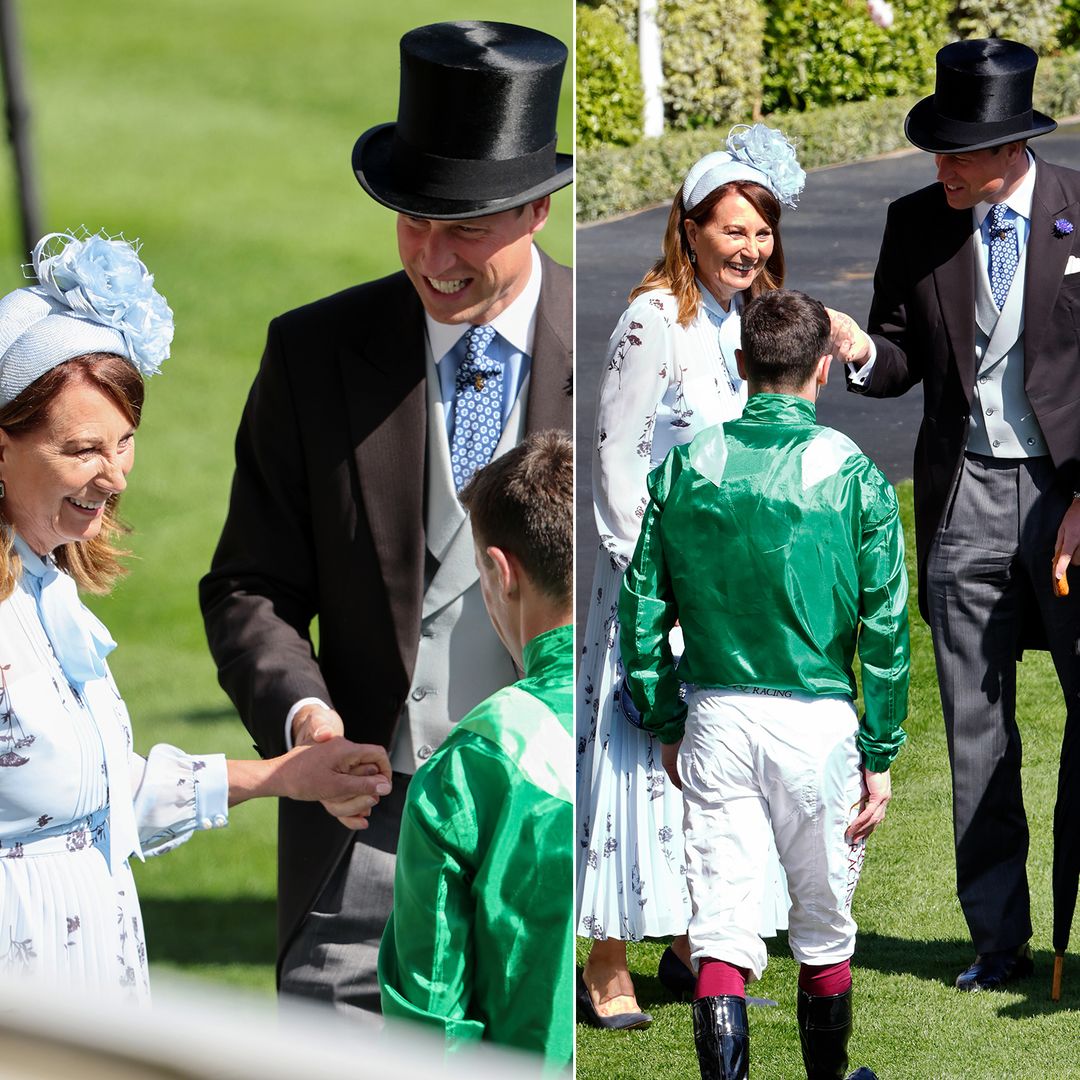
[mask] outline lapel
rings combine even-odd
[[[1026,331],[1025,344],[1025,386],[1029,384],[1032,364],[1039,353],[1040,346],[1062,283],[1064,271],[1072,245],[1068,240],[1055,237],[1053,223],[1059,216],[1077,221],[1077,201],[1069,199],[1062,186],[1054,166],[1038,158],[1028,242],[1027,278],[1025,282],[1024,311]]]
[[[453,479],[445,420],[438,376],[436,371],[434,358],[428,355],[426,360],[427,368],[427,407],[428,411],[426,507],[427,548],[440,564],[445,561],[448,548],[466,518],[466,513],[458,499]]]
[[[394,617],[395,632],[402,657],[415,656],[424,563],[425,380],[424,309],[403,271],[384,281],[385,295],[368,307],[361,318],[373,320],[350,328],[354,336],[340,351],[339,360],[362,505]]]
[[[526,433],[554,428],[568,430],[572,429],[572,334],[573,318],[572,271],[556,263],[541,250],[540,254],[543,270],[541,291],[537,309],[530,382],[531,390],[528,396],[525,427]]]
[[[971,241],[973,216],[970,210],[957,211],[948,207],[942,190],[939,194],[938,220],[923,225],[929,236],[936,232],[940,238],[941,250],[950,254],[933,272],[941,312],[959,374],[961,386],[969,404],[972,398],[975,375],[974,311],[975,307],[974,260]]]

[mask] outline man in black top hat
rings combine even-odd
[[[518,677],[512,660],[489,625],[481,597],[469,525],[456,496],[473,472],[535,430],[572,427],[572,280],[570,271],[546,258],[532,242],[548,216],[550,193],[572,182],[572,160],[556,151],[556,110],[567,50],[559,41],[534,29],[498,23],[459,22],[420,27],[402,37],[399,120],[370,129],[355,143],[352,163],[357,180],[374,199],[397,212],[401,271],[282,315],[271,323],[265,353],[239,428],[230,508],[216,554],[199,593],[219,678],[263,754],[342,733],[389,748],[394,781],[377,806],[279,804],[279,977],[282,990],[378,1012],[377,946],[390,909],[398,825],[408,779],[469,709]],[[319,619],[319,653],[314,653],[309,626]]]
[[[1031,107],[1036,53],[1008,40],[969,40],[949,44],[938,53],[936,92],[910,110],[904,128],[911,143],[935,156],[938,182],[891,204],[877,268],[868,337],[846,315],[833,315],[839,357],[852,361],[849,389],[874,396],[897,396],[923,381],[924,416],[915,452],[914,472],[920,608],[931,627],[953,776],[957,890],[978,956],[955,983],[962,990],[995,989],[1031,972],[1031,922],[1026,867],[1029,833],[1020,789],[1021,739],[1015,716],[1016,660],[1026,646],[1050,649],[1065,697],[1069,727],[1080,723],[1080,607],[1075,596],[1055,596],[1056,552],[1074,553],[1080,538],[1080,351],[1077,334],[1080,287],[1080,173],[1048,163],[1030,151],[1027,141],[1054,130],[1056,122]]]

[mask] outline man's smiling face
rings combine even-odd
[[[1023,143],[1017,142],[994,148],[966,152],[934,155],[938,179],[943,185],[948,205],[955,210],[971,209],[980,202],[997,202],[1008,196],[1026,170],[1026,157]]]
[[[401,263],[429,315],[438,322],[450,324],[467,323],[477,325],[489,323],[520,295],[531,276],[532,238],[547,220],[550,201],[546,196],[525,206],[491,215],[456,221],[445,221],[398,215],[397,234]]]

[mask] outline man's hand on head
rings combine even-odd
[[[832,338],[831,349],[834,359],[840,362],[853,364],[858,367],[865,363],[870,356],[871,344],[868,336],[851,316],[827,307],[826,310],[830,318]]]

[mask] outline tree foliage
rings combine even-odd
[[[1056,0],[958,0],[954,16],[959,36],[966,38],[998,37],[1019,41],[1029,45],[1040,54],[1045,54],[1056,48],[1065,13],[1062,8],[1073,7],[1075,19],[1075,4],[1061,4]]]
[[[761,54],[766,7],[757,0],[660,0],[658,23],[663,38],[664,102],[668,125],[679,130],[729,122],[732,116],[744,117],[756,115],[759,111],[762,73]]]
[[[763,105],[765,113],[780,109],[796,109],[928,92],[933,86],[936,51],[951,38],[948,20],[956,0],[893,0],[894,22],[888,30],[877,26],[868,16],[865,0],[787,0],[782,4],[769,4],[764,33],[765,67]]]
[[[576,51],[577,93],[576,121],[577,145],[582,148],[604,145],[630,145],[641,137],[643,100],[637,48],[612,9],[606,6],[579,5],[577,11]]]

